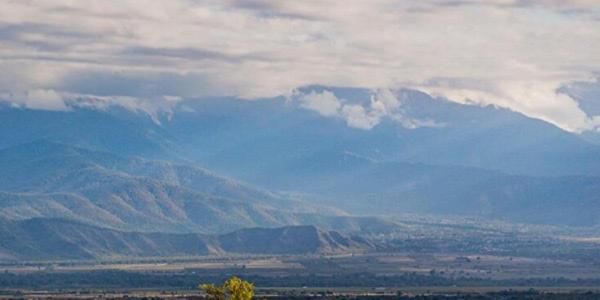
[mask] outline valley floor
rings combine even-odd
[[[262,289],[257,291],[254,299],[407,299],[418,299],[423,300],[432,299],[460,299],[464,300],[473,299],[483,300],[492,299],[552,299],[561,300],[574,299],[583,300],[600,298],[600,289],[594,289],[578,287],[562,288],[524,288],[520,287],[502,288],[494,287],[464,288],[414,287],[406,287],[402,289],[380,289],[372,288],[368,289],[348,288],[295,289],[283,288]],[[159,290],[113,291],[103,291],[99,290],[83,291],[35,291],[24,290],[8,292],[0,295],[0,299],[207,299],[200,292],[192,290],[175,290],[171,291]]]
[[[58,261],[41,263],[31,262],[7,263],[0,265],[0,296],[7,298],[82,298],[188,298],[201,297],[195,288],[199,283],[220,282],[234,274],[255,283],[259,298],[288,299],[335,299],[339,297],[365,299],[410,299],[419,295],[427,295],[434,298],[417,298],[422,299],[455,299],[460,294],[462,299],[470,299],[466,295],[475,299],[520,299],[527,294],[530,299],[598,299],[600,290],[600,269],[597,265],[574,260],[564,260],[511,256],[448,254],[381,253],[328,256],[323,255],[305,256],[252,256],[159,258],[139,260],[118,259],[93,262]],[[499,297],[503,293],[520,293],[516,296]]]

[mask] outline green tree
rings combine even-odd
[[[207,298],[213,300],[251,300],[254,294],[254,285],[251,283],[235,276],[234,276],[225,281],[224,285],[218,286],[211,284],[202,284],[198,287],[201,289],[207,294]]]

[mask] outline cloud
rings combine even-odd
[[[8,93],[0,94],[0,97],[9,101],[14,105],[31,109],[51,110],[58,111],[67,111],[69,109],[65,103],[64,99],[60,94],[53,90],[35,89],[17,93]]]
[[[304,108],[315,111],[323,116],[330,117],[339,115],[341,106],[342,106],[340,101],[332,92],[326,91],[321,92],[323,93],[317,93],[312,91],[308,94],[303,94],[298,97],[298,100]]]
[[[421,120],[412,118],[406,115],[402,108],[402,103],[394,94],[390,89],[380,89],[371,91],[368,99],[356,99],[352,101],[342,98],[338,98],[335,93],[326,89],[320,91],[311,90],[309,91],[295,90],[289,97],[293,101],[297,101],[301,107],[314,111],[325,117],[330,117],[343,119],[349,127],[366,130],[370,130],[376,126],[385,118],[392,120],[407,128],[430,127],[443,126],[432,120]]]
[[[565,93],[569,95],[578,102],[580,108],[585,112],[588,117],[596,116],[600,116],[600,78],[597,77],[596,79],[588,81],[579,82],[575,82],[566,86],[564,86],[560,92]]]
[[[345,105],[342,110],[342,114],[346,121],[348,126],[361,129],[370,129],[378,124],[380,120],[379,116],[372,113],[367,112],[362,106],[358,105]]]
[[[173,96],[165,96],[140,99],[140,98],[125,96],[101,96],[81,94],[63,94],[62,97],[68,109],[77,108],[91,108],[99,110],[107,110],[116,107],[120,107],[136,113],[143,113],[149,117],[155,123],[160,125],[163,117],[170,120],[173,115],[173,109],[177,103],[183,99]]]
[[[600,131],[600,80],[598,76],[594,80],[575,82],[562,87],[558,92],[567,95],[571,98],[576,100],[578,108],[584,112],[586,116],[587,123],[586,129]]]
[[[484,105],[491,104],[503,107],[508,107],[516,111],[525,112],[529,116],[549,121],[569,131],[577,132],[595,129],[598,125],[594,119],[595,115],[590,115],[581,109],[579,103],[568,93],[561,92],[563,83],[555,80],[530,80],[497,80],[493,82],[483,82],[479,85],[469,82],[462,83],[458,81],[446,82],[439,81],[433,84],[423,85],[421,89],[435,96],[442,96],[466,104],[480,104]]]
[[[600,46],[600,2],[587,0],[435,0],[413,1],[380,0],[368,1],[283,1],[269,0],[147,1],[135,0],[83,2],[82,1],[0,1],[0,92],[7,100],[33,104],[38,100],[22,100],[42,91],[54,91],[58,96],[79,94],[97,97],[153,102],[164,97],[196,98],[211,95],[230,95],[244,98],[269,97],[284,94],[297,87],[313,84],[358,87],[386,90],[401,87],[415,88],[463,103],[496,104],[552,123],[575,132],[594,128],[596,115],[584,112],[585,107],[569,93],[560,93],[561,88],[575,82],[593,81],[600,68],[597,52]],[[324,98],[315,103],[306,98],[305,106],[329,115],[345,115],[348,122],[363,128],[374,126],[385,116],[399,115],[394,106],[380,95],[375,102],[360,107],[335,107],[335,102]],[[47,108],[60,109],[59,100],[41,93],[38,101],[48,102]]]
[[[56,86],[62,90],[68,91],[73,93],[103,96],[125,96],[143,98],[151,98],[161,96],[174,96],[190,98],[195,97],[211,96],[215,94],[221,94],[217,91],[218,83],[212,83],[211,79],[200,73],[188,73],[180,74],[169,72],[118,71],[90,70],[69,71]]]

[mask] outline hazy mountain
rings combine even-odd
[[[254,188],[233,180],[217,176],[200,168],[139,159],[128,159],[102,152],[92,151],[51,142],[42,141],[8,148],[0,151],[0,178],[0,192],[0,214],[10,219],[26,219],[36,217],[68,218],[100,226],[132,231],[169,231],[220,232],[255,226],[278,226],[302,223],[302,219],[313,213],[336,215],[341,211],[286,198]]]
[[[590,134],[583,136],[567,132],[553,125],[509,110],[491,106],[463,105],[413,90],[402,89],[392,92],[399,105],[399,121],[382,117],[378,125],[369,130],[349,127],[343,118],[327,116],[306,108],[297,96],[287,99],[283,97],[250,101],[231,98],[207,98],[182,101],[174,105],[168,113],[150,116],[142,112],[133,112],[113,106],[96,110],[93,105],[72,105],[69,111],[42,111],[0,106],[0,119],[4,125],[0,130],[0,148],[45,139],[126,156],[138,156],[176,160],[192,159],[213,170],[250,182],[267,186],[272,177],[288,175],[288,167],[309,160],[318,160],[320,153],[349,152],[376,160],[473,167],[495,170],[508,173],[538,176],[577,175],[600,175],[600,146],[588,141]],[[368,89],[315,86],[299,88],[298,95],[329,92],[343,103],[368,107],[373,93]]]
[[[185,164],[156,160],[149,160],[137,157],[124,157],[106,152],[91,150],[46,140],[41,140],[0,150],[0,163],[3,167],[0,173],[5,179],[0,184],[0,190],[32,192],[59,192],[81,190],[101,184],[111,184],[110,180],[115,178],[119,183],[126,181],[138,181],[144,178],[155,180],[166,184],[184,187],[204,194],[237,199],[243,199],[252,202],[258,200],[276,205],[289,200],[266,190],[256,188],[233,179],[221,176],[189,162]]]
[[[180,234],[123,232],[100,228],[75,222],[55,219],[32,219],[24,221],[8,221],[0,219],[0,259],[8,260],[73,259],[93,259],[120,256],[169,256],[210,255],[232,253],[289,254],[331,253],[336,252],[363,251],[373,247],[368,241],[358,238],[350,237],[334,232],[322,231],[313,226],[296,226],[271,229],[247,229],[223,235]]]
[[[406,126],[389,118],[382,118],[378,125],[369,130],[349,127],[343,118],[323,116],[316,112],[302,107],[298,101],[279,98],[256,101],[246,101],[227,98],[207,99],[183,102],[171,120],[163,123],[163,128],[184,144],[190,156],[203,162],[210,168],[247,181],[277,188],[271,184],[271,179],[288,176],[296,165],[307,163],[322,165],[321,170],[327,172],[330,165],[329,157],[325,158],[321,154],[350,152],[373,160],[474,167],[516,174],[539,176],[578,175],[600,175],[600,147],[544,121],[533,119],[509,110],[490,106],[462,105],[412,90],[399,90],[393,93],[399,103],[403,118],[424,121],[422,125]],[[369,103],[370,91],[365,89],[335,88],[312,86],[300,89],[303,94],[330,92],[346,102],[354,105]]]
[[[311,86],[302,88],[290,97],[248,101],[229,98],[211,98],[182,101],[172,108],[172,114],[158,118],[115,108],[103,110],[75,107],[69,112],[48,112],[2,107],[0,114],[10,125],[0,129],[3,138],[0,142],[0,191],[4,191],[1,214],[14,219],[69,216],[96,225],[127,230],[151,230],[221,232],[251,226],[276,226],[317,223],[337,227],[332,215],[344,214],[339,210],[328,208],[324,204],[358,214],[395,214],[404,212],[471,215],[525,222],[580,225],[598,225],[600,147],[550,124],[511,111],[490,106],[462,105],[411,90],[395,90],[392,97],[400,104],[395,118],[380,116],[377,125],[370,129],[353,128],[341,115],[327,116],[308,108],[298,99],[299,95],[331,93],[342,105],[372,105],[372,92],[365,89]],[[349,218],[345,221],[350,228],[370,228],[356,218]],[[230,178],[239,178],[248,184]]]
[[[440,166],[413,163],[393,162],[378,162],[347,153],[324,153],[319,157],[329,162],[327,166],[310,161],[295,165],[287,177],[280,176],[272,179],[273,184],[284,188],[305,191],[307,199],[315,198],[331,206],[342,207],[353,213],[377,215],[392,215],[405,212],[443,214],[466,215],[521,222],[553,224],[584,225],[597,225],[600,215],[600,177],[585,176],[536,177],[520,175],[509,175],[495,171],[464,167]]]
[[[170,140],[168,134],[145,113],[137,113],[116,107],[101,109],[90,107],[72,106],[70,111],[57,111],[35,110],[15,108],[0,102],[0,118],[3,126],[0,126],[0,148],[8,147],[44,139],[86,148],[106,151],[126,156],[136,155],[155,158],[162,157],[176,158],[176,147]]]
[[[537,177],[514,175],[474,168],[443,166],[372,160],[350,153],[321,153],[318,160],[306,160],[291,167],[289,175],[273,177],[272,184],[288,190],[302,191],[305,201],[255,188],[231,179],[222,177],[192,165],[185,166],[167,162],[123,157],[45,141],[41,141],[13,147],[0,151],[0,164],[5,166],[0,172],[4,179],[0,184],[0,215],[12,219],[25,219],[39,217],[65,218],[99,226],[131,231],[220,232],[255,226],[269,227],[296,224],[314,224],[343,231],[385,232],[393,229],[394,225],[378,220],[369,227],[358,218],[346,218],[342,227],[334,216],[344,212],[327,207],[340,207],[358,214],[389,215],[406,212],[467,215],[535,223],[581,225],[596,225],[600,218],[597,197],[600,193],[600,178],[587,176]]]

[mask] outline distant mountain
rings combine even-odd
[[[505,109],[489,106],[462,105],[411,90],[398,90],[393,94],[401,104],[402,115],[417,120],[429,120],[436,125],[408,128],[399,122],[383,118],[378,125],[369,130],[350,128],[342,118],[326,117],[302,107],[297,101],[278,98],[257,102],[226,99],[205,99],[181,104],[185,109],[176,112],[175,117],[164,125],[167,131],[185,141],[191,156],[224,173],[270,189],[299,192],[309,199],[320,199],[328,204],[361,214],[394,214],[402,212],[472,215],[522,222],[579,225],[598,225],[600,202],[600,147],[553,125]],[[300,89],[299,94],[330,92],[345,103],[367,105],[371,93],[364,89],[312,86]]]
[[[133,158],[128,159],[102,152],[93,151],[45,141],[41,141],[0,150],[0,179],[0,215],[12,219],[25,219],[37,217],[48,217],[72,219],[99,226],[130,231],[205,232],[224,232],[246,227],[265,226],[269,227],[303,223],[302,219],[312,214],[339,215],[342,211],[287,198],[254,188],[233,180],[217,176],[201,168]]]
[[[295,226],[271,229],[253,228],[222,235],[181,234],[124,232],[100,228],[75,222],[55,219],[32,219],[24,221],[8,221],[0,219],[0,260],[92,259],[115,257],[181,256],[200,255],[221,255],[229,253],[264,254],[305,254],[365,251],[373,247],[368,241],[354,237],[350,237],[334,232],[322,231],[313,226]]]
[[[224,232],[246,227],[267,227],[302,224],[318,224],[328,228],[347,228],[386,231],[386,222],[379,220],[371,227],[355,215],[393,215],[406,212],[478,216],[522,222],[577,225],[597,225],[600,219],[600,146],[548,123],[497,107],[458,104],[413,90],[395,90],[391,95],[398,103],[398,116],[377,116],[378,124],[369,130],[350,127],[341,115],[327,116],[307,107],[299,98],[303,95],[333,95],[339,103],[372,109],[374,93],[367,89],[309,86],[298,89],[292,96],[250,101],[228,98],[210,98],[181,101],[172,107],[172,115],[153,117],[113,107],[102,110],[74,106],[70,112],[51,112],[1,107],[0,118],[8,123],[0,129],[0,215],[18,220],[36,217],[68,218],[120,230],[191,232]]]
[[[519,175],[543,176],[578,175],[600,175],[600,146],[586,141],[579,135],[568,132],[548,123],[509,110],[491,106],[463,105],[412,90],[397,90],[393,94],[399,103],[402,117],[423,121],[424,125],[407,126],[390,118],[381,118],[378,125],[369,130],[349,127],[344,119],[337,117],[328,117],[303,107],[298,100],[278,98],[255,101],[245,101],[228,98],[202,99],[180,103],[170,121],[163,122],[164,129],[181,142],[190,157],[202,162],[208,167],[228,175],[271,188],[278,188],[271,179],[292,175],[295,166],[307,163],[320,166],[323,172],[335,167],[323,154],[348,152],[377,161],[389,161],[435,165],[472,167]],[[301,95],[329,92],[345,103],[368,105],[371,92],[365,89],[310,86],[298,90]]]
[[[274,205],[290,200],[265,190],[256,188],[233,179],[221,176],[198,166],[190,161],[186,163],[155,160],[149,160],[137,157],[125,157],[101,151],[91,150],[45,139],[15,146],[0,150],[0,163],[3,167],[0,172],[4,179],[0,184],[0,190],[21,192],[59,192],[81,190],[101,184],[110,184],[111,177],[120,182],[127,181],[136,181],[145,178],[155,180],[167,184],[188,188],[208,195],[255,201],[269,202]],[[86,174],[91,177],[82,176]]]
[[[0,119],[4,125],[0,128],[0,148],[46,139],[84,148],[103,151],[127,157],[133,156],[174,161],[194,160],[217,172],[267,187],[272,177],[285,176],[290,168],[307,160],[328,164],[317,160],[320,154],[349,152],[379,161],[389,161],[483,168],[512,174],[540,176],[581,175],[600,175],[600,145],[590,142],[592,134],[579,135],[565,131],[544,121],[531,118],[509,110],[491,106],[465,105],[430,96],[416,90],[400,89],[393,92],[403,118],[420,121],[409,123],[382,117],[378,125],[369,130],[349,127],[342,118],[325,116],[307,108],[294,96],[288,99],[281,97],[251,101],[228,98],[207,98],[182,101],[174,105],[170,113],[151,117],[142,112],[133,112],[114,106],[97,110],[91,106],[73,105],[70,111],[45,111],[16,108],[0,104]],[[330,93],[343,103],[368,107],[372,93],[369,89],[316,86],[298,88],[297,95]]]
[[[392,215],[405,212],[435,214],[446,214],[482,217],[524,223],[531,223],[587,226],[600,224],[600,176],[574,176],[536,177],[520,175],[508,175],[503,173],[474,168],[429,165],[397,162],[377,162],[347,154],[323,156],[329,158],[330,164],[338,163],[340,167],[318,173],[319,165],[308,164],[298,165],[288,182],[278,177],[279,184],[288,188],[296,188],[312,195],[319,195],[324,203],[334,206],[342,207],[351,212],[375,215]],[[311,177],[306,174],[313,172]]]
[[[136,113],[117,107],[111,107],[104,109],[99,109],[74,106],[68,111],[50,111],[15,108],[0,102],[0,119],[3,123],[0,127],[0,148],[8,147],[40,140],[48,140],[85,148],[105,151],[125,156],[133,155],[154,158],[167,158],[174,159],[178,157],[176,144],[172,141],[168,134],[145,113]]]

